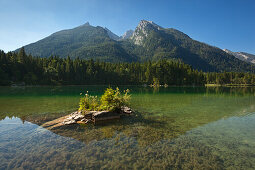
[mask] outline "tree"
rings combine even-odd
[[[26,59],[26,55],[24,47],[23,47],[19,50],[18,57],[18,62],[24,64]]]

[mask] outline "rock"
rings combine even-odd
[[[132,112],[132,111],[129,107],[125,106],[123,107],[122,108],[122,112],[125,114],[131,114]]]
[[[64,125],[68,125],[76,123],[76,121],[72,119],[73,120],[65,121],[64,119],[63,123]]]
[[[95,112],[91,115],[94,117],[98,117],[103,116],[109,113],[108,111],[99,111]]]
[[[83,118],[85,119],[80,120],[86,124],[91,122],[91,119],[87,119]]]
[[[152,31],[150,30],[154,30],[156,32],[159,30],[163,29],[163,28],[156,24],[151,21],[141,20],[139,24],[138,25],[130,38],[136,45],[144,45],[143,41],[148,37],[150,32]]]
[[[76,123],[79,121],[80,121],[87,124],[93,121],[95,123],[98,121],[110,120],[115,119],[119,119],[121,115],[122,114],[131,114],[132,112],[132,110],[128,107],[122,107],[121,110],[122,113],[112,112],[106,111],[90,111],[86,113],[83,115],[81,111],[78,111],[74,112],[67,116],[66,117],[62,123],[65,125],[68,125]]]
[[[120,114],[118,113],[106,111],[99,111],[94,113],[93,113],[92,117],[92,121],[95,123],[98,121],[110,120],[114,119],[118,119],[120,118]]]
[[[63,122],[63,124],[71,124],[75,123],[80,120],[84,118],[84,115],[81,114],[81,111],[77,111],[72,113],[66,118],[65,119]]]
[[[77,115],[74,117],[72,118],[77,121],[83,119],[85,117],[82,115]]]
[[[91,111],[87,113],[85,113],[84,117],[87,119],[92,119],[93,112],[94,113],[98,112],[96,111]]]
[[[70,117],[68,117],[64,120],[72,120],[73,118],[71,115]]]

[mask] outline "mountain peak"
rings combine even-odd
[[[131,38],[137,46],[138,45],[142,45],[142,41],[143,43],[144,38],[148,36],[150,31],[152,31],[150,30],[156,31],[164,29],[160,26],[151,21],[143,20],[141,20],[135,30],[131,37]]]
[[[162,27],[154,23],[153,21],[141,20],[138,25],[138,27],[143,27],[144,28],[150,26],[148,27],[152,27],[152,26],[158,29],[164,29]]]
[[[78,27],[91,26],[89,22],[86,22],[85,24],[78,26]]]
[[[87,22],[83,25],[86,26],[90,26],[90,24],[91,23]]]

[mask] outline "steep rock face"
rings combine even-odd
[[[134,32],[130,38],[132,39],[130,40],[133,40],[136,45],[142,45],[143,41],[145,37],[148,37],[150,31],[152,30],[156,31],[162,29],[164,29],[151,21],[141,20],[137,27],[136,28]]]
[[[121,35],[121,39],[124,40],[128,39],[133,35],[134,31],[133,30],[130,30],[126,31],[123,35],[122,37]]]
[[[224,49],[222,50],[229,54],[234,56],[240,60],[245,61],[245,62],[255,64],[255,55],[243,52],[233,52],[227,49]]]
[[[137,46],[134,51],[136,51],[136,55],[140,56],[142,60],[154,60],[167,59],[171,58],[180,59],[184,62],[191,65],[192,67],[200,70],[209,71],[232,71],[245,70],[249,70],[250,66],[246,63],[237,59],[233,56],[216,47],[211,46],[207,44],[194,40],[187,35],[180,31],[172,28],[164,28],[159,26],[151,21],[142,20],[136,28],[133,34],[130,39]]]

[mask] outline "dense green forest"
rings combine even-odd
[[[191,66],[177,60],[167,60],[165,59],[153,62],[149,61],[142,63],[137,62],[129,63],[111,63],[89,60],[85,60],[77,58],[75,59],[70,59],[70,57],[62,58],[55,56],[44,58],[34,57],[25,53],[24,48],[22,48],[18,53],[12,52],[5,53],[4,51],[0,51],[0,85],[24,84],[29,85],[81,85],[100,84],[123,85],[135,85],[152,84],[155,82],[159,82],[159,84],[176,85],[193,85],[218,84],[255,84],[255,75],[250,73],[237,73],[232,72],[216,73],[207,73],[193,69]]]

